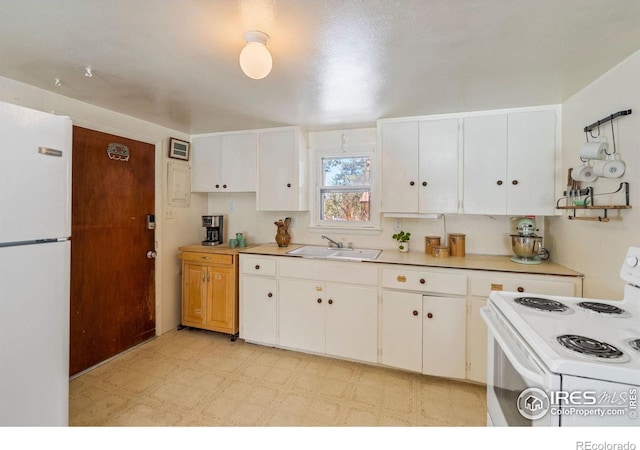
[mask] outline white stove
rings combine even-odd
[[[482,314],[488,326],[489,338],[488,384],[487,388],[488,422],[493,425],[608,426],[628,425],[640,427],[640,407],[637,403],[637,394],[640,389],[640,247],[631,247],[620,270],[620,277],[626,282],[624,297],[621,301],[492,291]]]

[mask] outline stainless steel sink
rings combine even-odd
[[[287,254],[308,258],[327,259],[361,261],[368,261],[375,260],[381,252],[381,250],[375,249],[351,249],[345,248],[341,249],[332,247],[314,246],[308,245],[310,246],[303,246],[293,250],[288,251]]]

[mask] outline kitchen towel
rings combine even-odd
[[[580,151],[580,157],[584,159],[603,159],[606,155],[607,149],[608,147],[606,143],[602,142],[588,142],[583,144]]]

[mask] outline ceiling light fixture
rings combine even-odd
[[[266,46],[270,36],[262,32],[253,30],[255,31],[248,31],[244,33],[244,38],[247,42],[247,44],[240,53],[239,61],[242,71],[249,77],[253,79],[261,79],[267,76],[270,72],[272,68],[272,58],[270,53]]]

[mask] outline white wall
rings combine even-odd
[[[156,236],[158,256],[156,260],[156,334],[161,334],[172,329],[180,323],[180,262],[177,256],[177,247],[199,241],[199,229],[192,225],[201,223],[200,216],[206,212],[207,204],[205,196],[192,196],[190,208],[171,208],[172,218],[164,219],[167,210],[167,181],[168,146],[169,136],[189,140],[188,135],[147,122],[77,101],[37,88],[5,78],[0,78],[0,101],[11,103],[43,111],[70,116],[76,125],[149,143],[156,145]]]
[[[609,211],[611,222],[569,220],[565,217],[555,217],[548,220],[546,243],[551,246],[553,259],[562,264],[585,274],[584,295],[588,297],[619,299],[623,294],[623,285],[618,273],[628,246],[640,246],[640,138],[640,50],[602,76],[563,104],[562,137],[562,173],[566,173],[569,168],[579,164],[579,148],[586,140],[583,128],[618,111],[631,109],[633,114],[619,118],[600,127],[601,136],[608,138],[610,150],[613,146],[611,124],[613,123],[617,153],[626,164],[626,171],[623,177],[618,179],[599,179],[583,186],[593,186],[596,194],[615,191],[622,180],[630,183],[630,202],[633,208],[619,212]],[[620,195],[610,198],[596,198],[596,204],[620,203],[624,200]],[[598,216],[602,211],[579,212],[578,215]]]

